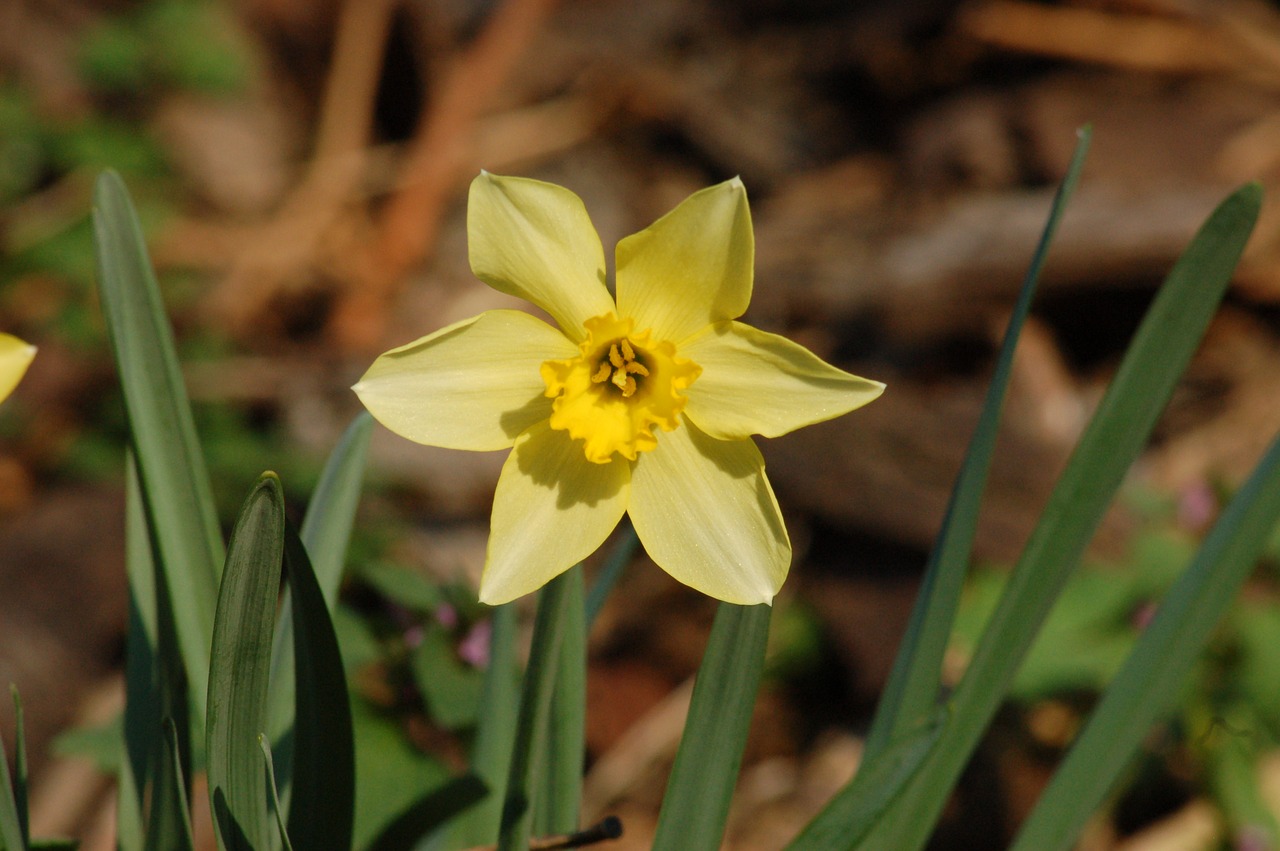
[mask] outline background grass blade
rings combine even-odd
[[[471,771],[485,786],[487,793],[481,801],[461,815],[450,827],[448,848],[467,848],[495,843],[498,837],[508,771],[511,762],[518,716],[518,696],[519,680],[515,650],[516,612],[514,603],[493,608],[489,658],[480,705],[484,708],[477,727],[471,758]]]
[[[1024,825],[1014,847],[1023,851],[1045,851],[1070,847],[1089,816],[1099,806],[1152,727],[1174,707],[1186,677],[1231,602],[1254,567],[1280,517],[1280,439],[1276,440],[1202,545],[1192,563],[1161,602],[1155,618],[1143,634]]]
[[[10,684],[11,696],[15,714],[15,760],[12,784],[13,798],[21,835],[24,843],[30,844],[29,807],[29,768],[26,744],[24,711],[19,693],[16,685]]]
[[[160,706],[156,598],[156,571],[134,457],[131,449],[126,456],[126,511],[125,556],[129,595],[129,621],[126,635],[124,733],[125,755],[117,781],[117,846],[122,851],[141,851],[146,833],[143,827],[144,803],[152,759],[156,758],[156,732],[161,729],[163,714]]]
[[[166,718],[164,722],[157,770],[153,787],[154,791],[146,841],[146,851],[192,851],[194,844],[188,800],[187,770],[184,766],[183,749],[177,728],[172,719]]]
[[[167,574],[183,656],[198,712],[204,712],[213,616],[223,549],[203,456],[199,445],[168,322],[134,209],[120,176],[108,170],[96,182],[93,217],[100,296],[120,378],[147,511],[161,562]]]
[[[688,718],[663,800],[653,847],[657,851],[715,851],[720,847],[763,668],[771,611],[768,605],[746,606],[720,603],[704,656],[695,682]]]
[[[545,750],[547,722],[556,681],[560,645],[568,605],[572,595],[568,573],[553,578],[540,592],[528,662],[522,684],[520,706],[502,811],[498,851],[524,851],[528,847],[534,812],[532,807],[534,771]]]
[[[339,646],[325,600],[302,543],[291,527],[285,531],[285,569],[295,617],[294,641],[296,712],[293,741],[292,793],[288,813],[288,834],[299,848],[349,848],[352,841],[355,791],[354,746],[351,712]]]
[[[207,720],[208,785],[215,827],[221,846],[229,851],[262,851],[269,847],[270,825],[268,818],[267,791],[258,735],[265,731],[272,635],[282,568],[285,528],[283,497],[278,479],[273,473],[262,476],[246,501],[231,537],[214,623]]]
[[[841,789],[823,809],[787,847],[787,851],[808,851],[814,849],[855,847],[871,828],[876,818],[889,806],[921,768],[940,737],[946,711],[935,709],[935,720],[897,739],[869,763],[865,752],[853,780]]]
[[[918,726],[935,711],[940,695],[942,665],[960,599],[976,533],[982,496],[988,476],[1017,343],[1029,312],[1048,251],[1066,206],[1077,185],[1091,138],[1090,128],[1079,130],[1077,146],[1064,178],[1055,195],[1049,215],[1009,321],[985,402],[956,482],[906,632],[868,734],[863,760],[869,766],[892,741]]]
[[[19,814],[15,798],[14,784],[2,738],[0,738],[0,849],[25,851],[27,845],[25,840],[23,824],[25,817]]]
[[[551,710],[547,726],[547,744],[541,770],[540,794],[535,802],[538,811],[533,830],[538,835],[573,833],[578,827],[585,762],[586,628],[583,569],[579,564],[566,573],[567,594]]]
[[[126,567],[129,587],[130,619],[126,642],[126,701],[124,713],[124,742],[126,754],[118,780],[118,846],[123,850],[181,848],[183,834],[190,834],[188,806],[191,757],[188,690],[165,572],[158,567],[140,491],[135,456],[129,451],[126,462]],[[178,771],[172,773],[161,732],[166,725],[173,726],[173,759],[178,760]],[[168,790],[169,782],[179,783],[180,797]],[[144,813],[142,801],[151,800],[150,814]]]
[[[1169,275],[1142,322],[1114,378],[1059,481],[982,636],[968,668],[951,701],[951,715],[933,755],[863,843],[865,848],[915,849],[924,844],[952,788],[1007,691],[1021,661],[1096,528],[1125,473],[1141,449],[1204,332],[1226,288],[1259,213],[1262,189],[1250,184],[1230,195],[1204,224]]]

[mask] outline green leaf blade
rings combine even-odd
[[[342,659],[326,601],[301,540],[291,528],[287,530],[284,551],[285,565],[294,615],[295,694],[296,698],[291,787],[287,834],[299,848],[350,848],[353,833],[355,792],[354,743],[351,714]]]
[[[267,803],[268,792],[258,736],[266,727],[272,637],[283,561],[285,530],[283,495],[279,481],[272,473],[262,476],[246,501],[232,535],[219,595],[214,627],[206,728],[209,792],[215,827],[222,847],[231,851],[263,851],[269,847],[270,826]]]
[[[1067,205],[1079,181],[1092,135],[1088,127],[1079,131],[1077,144],[1065,176],[1053,199],[1048,218],[1010,318],[985,401],[961,469],[957,477],[908,627],[868,735],[864,758],[870,765],[886,747],[933,714],[939,698],[943,663],[959,603],[976,533],[982,497],[994,453],[1000,418],[1012,373],[1016,347],[1030,310],[1049,249]]]
[[[1052,494],[951,701],[952,714],[932,758],[863,843],[866,848],[922,848],[950,792],[1008,689],[1019,665],[1103,515],[1127,469],[1139,453],[1214,314],[1259,214],[1262,189],[1253,183],[1233,192],[1209,217],[1173,269],[1146,314],[1112,382]]]
[[[93,219],[100,297],[122,385],[148,516],[163,565],[168,575],[183,656],[198,712],[205,707],[209,650],[223,549],[208,478],[176,356],[174,342],[132,203],[120,177],[110,170],[99,177],[95,190]]]
[[[1100,805],[1153,726],[1173,709],[1185,679],[1261,554],[1280,517],[1280,442],[1278,438],[1214,527],[1194,559],[1162,601],[1155,616],[1105,694],[1019,834],[1014,847],[1023,851],[1069,847],[1093,810]]]

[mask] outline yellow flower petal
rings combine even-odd
[[[573,356],[578,348],[560,332],[529,314],[511,310],[493,310],[457,323],[380,356],[353,389],[374,417],[394,432],[420,443],[454,449],[493,450],[512,446],[517,436],[532,424],[550,417],[553,400],[547,399],[539,368],[545,360]]]
[[[621,240],[616,249],[618,316],[634,318],[638,330],[652,329],[655,337],[677,343],[711,323],[738,318],[747,308],[753,287],[754,240],[745,187],[737,178],[697,192],[645,230]]]
[[[776,500],[764,472],[763,458],[751,440],[721,441],[709,437],[686,419],[685,427],[660,435],[657,449],[640,455],[634,465],[629,512],[637,534],[651,558],[675,579],[706,594],[728,602],[747,605],[771,602],[786,576],[791,561],[791,547]]]
[[[581,200],[573,192],[556,185],[530,179],[496,176],[483,172],[471,184],[468,206],[468,238],[470,262],[474,275],[497,290],[526,299],[549,313],[572,340],[580,341],[584,336],[583,322],[590,317],[614,311],[614,304],[605,286],[605,267],[602,246]]]
[[[36,352],[36,347],[9,334],[0,333],[0,400],[7,398],[14,390],[32,361]]]
[[[837,417],[870,402],[882,394],[885,385],[841,371],[789,339],[737,322],[724,322],[681,345],[680,352],[703,367],[703,373],[687,392],[686,416],[712,437],[728,440],[744,438],[754,433],[773,438],[801,427]]]
[[[495,494],[487,558],[480,589],[480,601],[496,606],[533,591],[598,549],[622,517],[628,501],[630,465],[619,457],[606,465],[587,461],[580,447],[564,432],[551,429],[541,422],[520,435],[503,468]]]

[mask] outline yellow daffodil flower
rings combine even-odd
[[[8,334],[0,333],[0,401],[6,399],[14,390],[32,361],[36,352],[36,347]]]
[[[846,413],[879,397],[884,385],[840,371],[792,341],[735,321],[747,308],[753,285],[754,239],[745,189],[737,178],[697,192],[647,229],[622,240],[616,248],[617,301],[606,288],[603,249],[581,200],[569,190],[543,181],[481,174],[470,188],[468,215],[469,253],[473,273],[495,289],[527,299],[553,317],[558,329],[523,311],[493,309],[380,355],[354,389],[370,412],[389,429],[422,444],[468,450],[512,448],[496,488],[480,600],[496,605],[533,591],[598,549],[626,512],[649,556],[674,578],[713,597],[739,604],[771,603],[790,567],[791,547],[761,456],[750,435],[772,437]]]

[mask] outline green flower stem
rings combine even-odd
[[[536,766],[544,756],[548,718],[555,682],[567,606],[572,596],[569,576],[562,574],[546,585],[540,593],[528,664],[524,676],[519,713],[499,836],[498,851],[523,851],[528,848],[532,828],[531,783]]]
[[[715,851],[720,847],[763,668],[771,611],[770,605],[743,606],[721,603],[695,684],[684,732],[664,798],[654,842],[653,851]]]

